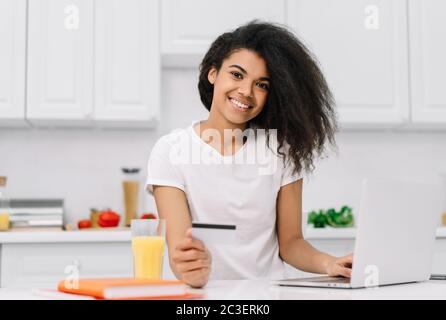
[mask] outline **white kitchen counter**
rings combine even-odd
[[[234,280],[230,281],[210,281],[206,288],[201,290],[205,295],[204,299],[231,299],[240,300],[244,299],[253,300],[301,300],[324,299],[428,299],[446,299],[446,281],[430,281],[419,283],[405,284],[364,289],[337,289],[301,287],[287,287],[271,285],[268,280]]]
[[[329,299],[335,300],[390,299],[405,299],[409,300],[418,299],[446,299],[446,281],[431,281],[416,283],[385,286],[377,288],[351,289],[305,288],[293,287],[283,287],[270,285],[269,280],[232,280],[220,281],[210,281],[204,289],[192,289],[189,291],[204,293],[203,299],[214,300],[309,300]],[[66,295],[57,293],[54,295],[50,294],[46,296],[36,293],[36,289],[4,288],[0,290],[0,299],[86,299],[81,296]]]
[[[356,228],[334,228],[330,227],[322,228],[318,228],[308,227],[305,234],[305,238],[310,240],[315,239],[354,239],[356,235]],[[438,227],[436,233],[436,238],[446,238],[446,227]]]
[[[0,232],[0,243],[56,243],[61,242],[66,243],[75,242],[127,242],[131,240],[130,230],[111,230],[93,231],[65,231],[43,232],[38,232],[34,231],[30,232]],[[309,240],[324,239],[354,239],[356,234],[356,228],[315,228],[309,227],[305,233],[305,238]],[[436,234],[437,238],[446,238],[446,227],[439,227]]]
[[[110,229],[105,231],[70,231],[48,232],[0,232],[0,288],[28,289],[57,281],[66,277],[70,270],[78,270],[80,277],[125,277],[133,275],[132,257],[130,240],[131,236],[129,229],[114,230]],[[327,228],[323,229],[311,229],[306,230],[306,239],[315,247],[334,256],[342,256],[354,251],[355,229],[351,228],[343,229]],[[446,228],[438,228],[435,246],[432,269],[431,273],[446,274]],[[290,277],[303,277],[311,275],[286,265],[285,276]],[[163,266],[163,275],[167,278],[175,278],[169,267],[168,256],[167,252]]]
[[[41,231],[14,231],[0,232],[0,244],[3,243],[64,243],[97,242],[129,242],[131,238],[130,230],[111,230],[93,231]]]

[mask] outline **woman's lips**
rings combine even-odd
[[[246,104],[245,104],[238,100],[230,97],[229,100],[231,104],[234,108],[236,110],[240,112],[247,112],[254,107],[251,106]]]

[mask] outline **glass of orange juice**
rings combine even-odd
[[[165,234],[166,224],[164,219],[132,219],[131,222],[132,248],[133,255],[134,275],[135,278],[144,279],[161,279],[162,277],[163,262],[165,243]]]

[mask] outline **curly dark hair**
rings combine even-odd
[[[315,156],[321,156],[325,150],[325,145],[327,141],[336,148],[334,136],[337,129],[336,113],[334,109],[334,100],[330,90],[314,56],[296,36],[284,26],[254,20],[230,32],[220,35],[213,43],[200,64],[200,70],[198,87],[201,100],[207,110],[210,110],[213,97],[213,85],[208,80],[208,73],[213,66],[219,71],[224,59],[228,57],[236,50],[247,49],[256,52],[265,60],[270,77],[270,88],[264,109],[254,118],[249,121],[248,127],[265,129],[267,133],[267,143],[269,147],[269,129],[277,129],[278,148],[277,153],[285,157],[282,148],[285,142],[289,145],[288,156],[294,162],[294,172],[313,171]]]

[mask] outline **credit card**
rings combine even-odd
[[[212,244],[213,245],[235,245],[236,241],[236,225],[217,224],[203,223],[192,222],[192,236],[195,238],[200,240],[206,245]]]

